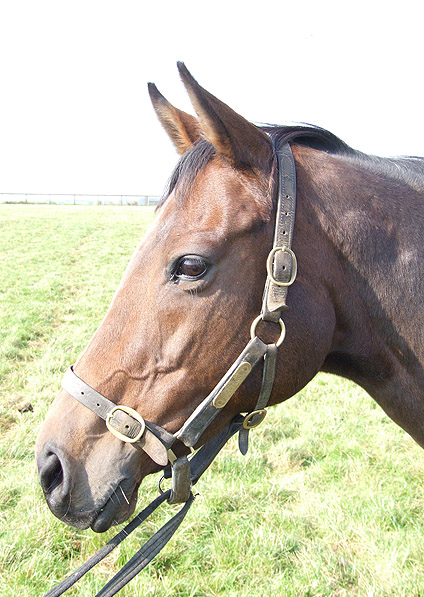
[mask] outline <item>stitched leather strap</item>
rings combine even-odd
[[[123,436],[126,436],[131,439],[137,437],[141,429],[141,423],[130,414],[121,409],[115,404],[86,383],[75,374],[71,366],[65,374],[62,382],[62,386],[71,396],[102,418],[109,421],[109,425]],[[165,466],[168,462],[168,455],[167,451],[175,440],[174,436],[164,429],[153,423],[144,420],[145,426],[145,431],[137,443],[156,463]],[[112,417],[107,418],[112,411],[113,413]]]
[[[248,450],[248,441],[250,429],[262,422],[265,415],[264,409],[268,404],[271,394],[274,382],[276,369],[276,365],[278,350],[275,344],[269,344],[265,358],[263,372],[261,389],[257,402],[249,420],[250,428],[242,427],[239,434],[239,447],[240,451],[244,456]]]
[[[197,442],[203,433],[225,405],[226,403],[221,406],[214,404],[215,399],[219,393],[232,378],[233,375],[241,363],[249,363],[251,370],[262,359],[267,350],[267,345],[258,338],[254,337],[247,345],[236,361],[235,361],[226,374],[215,387],[209,395],[199,406],[188,419],[177,434],[176,437],[188,446],[194,446]],[[231,388],[231,397],[237,388]]]
[[[296,199],[296,174],[294,158],[290,146],[287,142],[280,150],[276,151],[278,161],[279,181],[279,196],[273,245],[273,249],[280,247],[284,249],[291,249],[294,227]],[[272,281],[268,274],[263,296],[262,319],[266,321],[278,322],[282,310],[287,308],[286,301],[288,286],[280,286]],[[284,250],[275,252],[272,267],[273,278],[277,281],[287,285],[292,278],[295,263],[291,252]]]
[[[172,487],[171,494],[168,500],[168,504],[177,504],[186,502],[189,498],[191,494],[191,475],[190,462],[187,457],[188,456],[183,455],[174,462],[172,466]]]

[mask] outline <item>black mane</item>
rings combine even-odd
[[[279,125],[267,125],[259,126],[270,138],[276,150],[288,142],[305,146],[331,154],[350,156],[367,167],[390,178],[405,179],[410,184],[421,189],[424,187],[424,158],[407,157],[393,158],[382,158],[365,154],[353,149],[338,137],[325,129],[307,124]],[[183,196],[189,192],[197,176],[206,166],[215,154],[214,146],[204,139],[199,139],[190,149],[183,154],[170,177],[164,194],[158,205],[158,209],[164,204],[172,191],[177,190],[179,195]]]
[[[356,152],[349,146],[335,135],[323,128],[305,124],[295,124],[291,125],[263,125],[259,127],[269,135],[275,147],[279,147],[288,142],[294,142],[297,144],[306,146],[329,153],[342,154],[355,154]]]

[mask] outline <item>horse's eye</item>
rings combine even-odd
[[[197,256],[183,256],[180,260],[175,271],[174,278],[179,278],[189,280],[195,280],[200,278],[207,272],[208,266],[207,262],[201,257]]]

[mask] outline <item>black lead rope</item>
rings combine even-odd
[[[160,529],[150,538],[147,542],[108,583],[97,593],[96,597],[111,597],[114,595],[129,582],[142,570],[147,566],[150,562],[161,550],[171,538],[180,525],[194,500],[193,494],[191,492],[189,499],[180,510],[177,514],[176,514]]]
[[[149,539],[146,543],[131,559],[101,590],[97,595],[104,597],[114,595],[151,561],[167,543],[180,525],[194,499],[193,494],[176,515],[171,519]],[[59,597],[73,585],[92,568],[102,560],[110,553],[131,533],[143,522],[170,496],[170,489],[159,496],[141,512],[112,539],[77,570],[48,592],[44,597]]]
[[[114,595],[137,575],[141,570],[147,566],[169,541],[182,522],[194,500],[194,495],[190,492],[189,499],[177,513],[143,545],[140,549],[108,583],[97,593],[96,597],[110,597]],[[48,592],[44,597],[59,597],[79,580],[83,576],[110,553],[132,532],[154,512],[164,501],[169,499],[172,490],[167,490],[160,495],[141,512],[112,539],[77,570]],[[191,462],[191,480],[194,485],[222,448],[232,436],[240,430],[244,417],[236,416],[227,428],[206,444],[195,454]]]

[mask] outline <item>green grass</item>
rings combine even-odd
[[[367,596],[424,596],[424,453],[403,431],[396,427],[360,388],[342,379],[321,374],[297,396],[270,411],[262,426],[251,433],[250,452],[243,459],[233,439],[198,484],[200,493],[176,535],[154,562],[120,593],[124,596],[300,596],[354,595]],[[80,564],[117,531],[113,530],[101,535],[72,529],[56,520],[45,505],[37,481],[33,453],[36,434],[67,366],[75,360],[102,318],[128,260],[154,213],[150,208],[1,205],[0,210],[0,319],[1,349],[0,368],[0,596],[39,596]],[[68,595],[93,596],[110,577],[171,514],[174,508],[165,506]],[[138,506],[144,506],[156,496],[156,477],[145,481]],[[34,410],[21,414],[17,408],[30,401]]]

